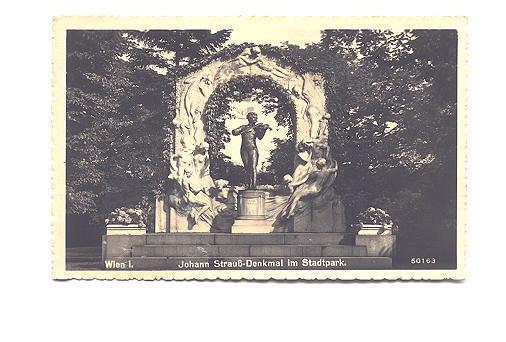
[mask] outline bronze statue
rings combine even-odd
[[[257,175],[257,167],[259,154],[255,139],[262,139],[264,136],[266,131],[271,129],[268,124],[257,123],[257,114],[253,112],[249,112],[247,115],[248,124],[244,125],[232,130],[232,135],[242,135],[242,140],[240,153],[242,161],[247,174],[247,183],[248,189],[256,189]]]

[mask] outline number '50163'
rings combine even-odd
[[[436,262],[436,258],[411,258],[411,264],[435,264]]]

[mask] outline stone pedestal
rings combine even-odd
[[[266,219],[265,204],[265,192],[260,190],[244,190],[238,192],[237,216],[231,230],[232,233],[268,233],[272,231],[272,224]]]
[[[237,211],[238,213],[237,218],[247,220],[260,220],[265,219],[265,192],[260,190],[243,190],[238,192],[238,198]]]
[[[365,246],[367,250],[367,256],[372,257],[391,257],[395,254],[396,236],[394,235],[355,235],[355,242],[356,246]]]
[[[346,265],[343,269],[360,269],[375,270],[392,268],[392,257],[373,256],[369,254],[378,254],[378,246],[365,241],[367,246],[356,246],[347,244],[353,237],[353,233],[278,233],[256,234],[202,233],[150,233],[142,235],[104,235],[103,240],[103,260],[105,269],[108,264],[126,263],[132,265],[132,270],[153,270],[157,269],[172,270],[182,270],[179,266],[182,262],[189,262],[208,263],[203,269],[213,269],[213,259],[218,259],[229,262],[237,262],[241,259],[244,264],[245,258],[251,261],[272,261],[284,259],[284,265],[288,266],[286,258],[297,261],[299,268],[302,264],[302,259],[310,259],[316,262],[323,260],[343,260]],[[358,238],[390,238],[395,236],[362,236]],[[246,266],[242,268],[219,268],[222,269],[251,269]],[[326,271],[333,269],[325,267]],[[373,248],[370,253],[369,247]]]

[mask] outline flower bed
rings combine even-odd
[[[106,225],[136,225],[140,227],[146,227],[147,216],[142,209],[138,208],[130,208],[122,207],[116,209],[110,213],[105,221]]]
[[[395,229],[396,226],[388,213],[382,209],[379,208],[369,207],[358,215],[357,218],[360,227],[369,226],[369,227],[376,226],[381,227],[384,229]]]

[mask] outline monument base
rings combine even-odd
[[[266,219],[265,210],[265,199],[266,195],[264,191],[258,190],[244,190],[238,192],[238,215],[231,228],[231,233],[270,233],[273,229],[271,222]]]
[[[149,233],[142,235],[104,235],[103,240],[103,264],[105,269],[153,270],[158,269],[171,270],[194,269],[279,269],[298,269],[302,270],[313,269],[385,269],[392,268],[392,257],[377,256],[376,245],[358,246],[353,244],[354,234],[350,233],[274,233],[246,234],[212,233]],[[321,265],[329,262],[336,266],[325,267]],[[257,267],[251,267],[246,263],[256,263]],[[222,267],[223,263],[233,266]],[[310,265],[307,261],[314,261]],[[369,247],[374,248],[370,252]],[[267,262],[267,267],[263,266]]]

